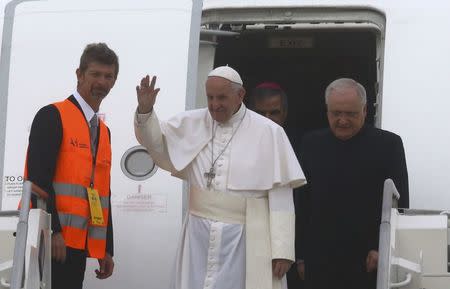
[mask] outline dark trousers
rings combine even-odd
[[[337,263],[329,267],[330,264],[315,265],[305,266],[305,278],[306,276],[305,284],[307,289],[375,289],[376,285],[376,272],[369,273],[365,272],[365,268],[362,266],[357,266],[349,264]]]
[[[300,277],[298,274],[297,267],[298,266],[294,263],[291,268],[287,273],[287,277],[288,289],[304,289],[304,281],[300,279]]]
[[[82,289],[84,277],[86,266],[86,254],[85,250],[80,250],[74,249],[67,247],[66,254],[66,259],[64,263],[57,262],[52,259],[52,289]]]

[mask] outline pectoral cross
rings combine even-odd
[[[215,172],[214,167],[211,167],[209,171],[204,173],[204,177],[208,178],[207,179],[207,188],[210,189],[211,187],[212,180],[215,178]]]

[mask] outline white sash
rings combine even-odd
[[[273,277],[272,266],[272,256],[270,230],[269,205],[267,196],[260,198],[243,197],[220,192],[203,190],[191,185],[190,196],[190,213],[197,216],[226,223],[245,224],[246,232],[246,289],[281,289],[281,280]]]

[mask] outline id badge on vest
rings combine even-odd
[[[89,201],[91,217],[91,221],[93,225],[104,225],[103,211],[102,210],[99,194],[97,190],[93,188],[89,187],[88,186],[87,191]]]

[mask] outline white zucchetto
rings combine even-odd
[[[230,81],[238,84],[243,85],[243,82],[240,76],[237,71],[232,68],[228,66],[220,66],[211,71],[208,75],[208,77],[215,76],[224,78]]]

